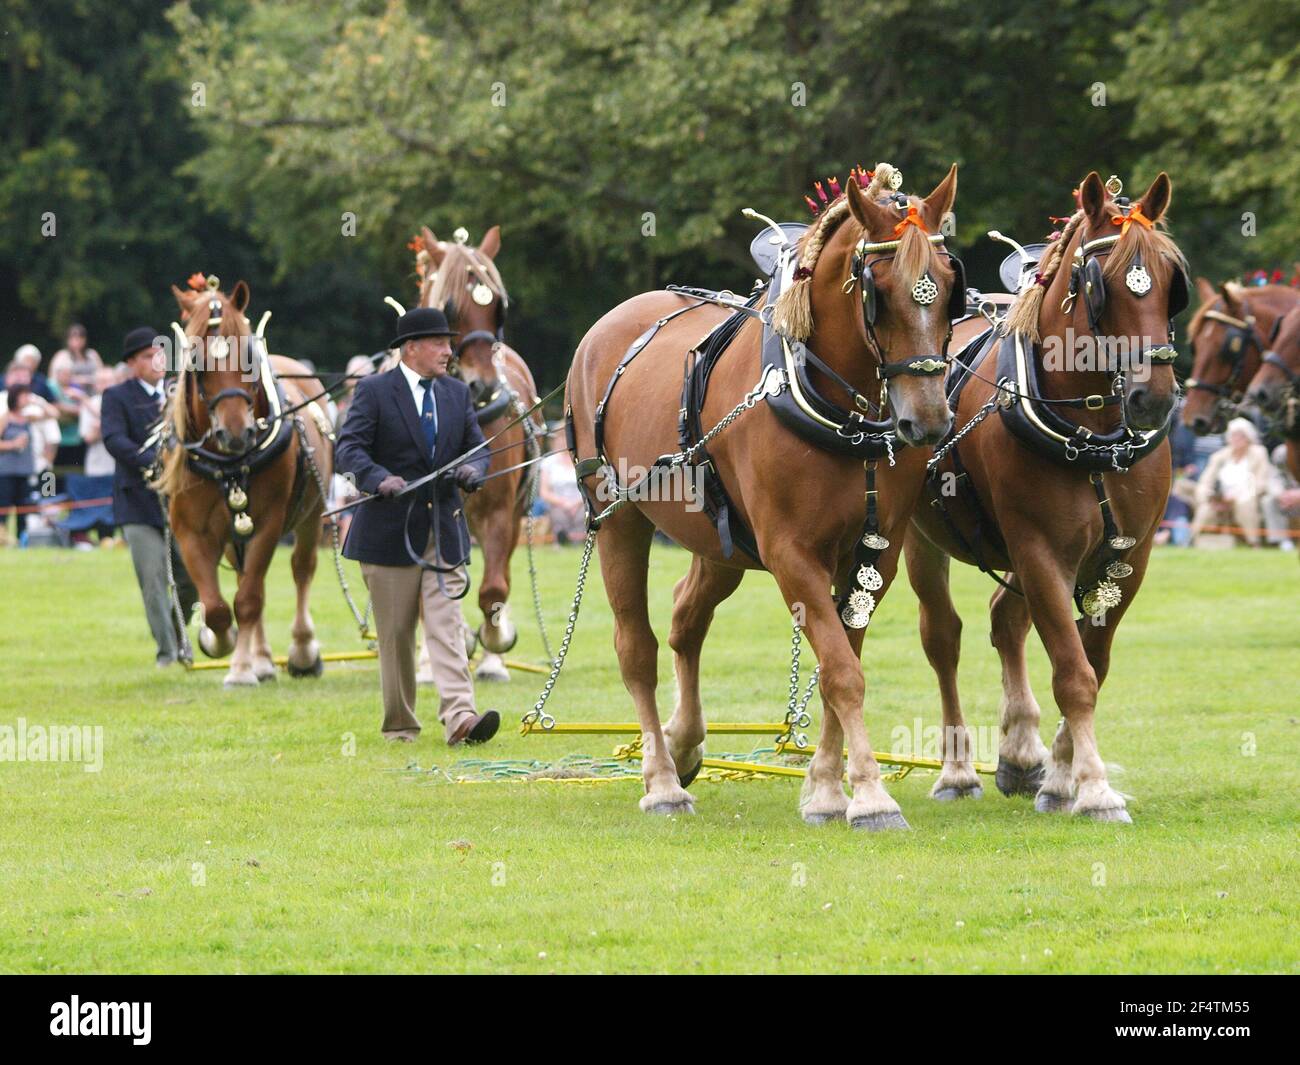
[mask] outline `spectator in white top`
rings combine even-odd
[[[1258,432],[1251,422],[1243,418],[1236,418],[1229,423],[1225,436],[1227,444],[1211,457],[1196,487],[1196,509],[1192,524],[1192,543],[1196,543],[1204,526],[1225,524],[1235,529],[1234,534],[1253,548],[1260,545],[1260,528],[1265,502],[1283,489],[1277,472],[1270,462],[1267,450],[1260,444]]]

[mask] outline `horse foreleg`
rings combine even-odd
[[[287,657],[287,670],[291,677],[318,676],[324,671],[319,645],[315,638],[315,629],[309,608],[310,590],[318,560],[317,545],[319,530],[319,517],[314,514],[299,525],[291,558],[291,567],[296,589],[296,603],[295,616],[291,632],[292,641]]]
[[[642,811],[667,815],[693,812],[693,797],[681,786],[674,761],[664,739],[656,705],[658,643],[649,621],[647,598],[648,559],[654,526],[638,511],[627,508],[605,520],[597,536],[603,580],[614,619],[615,644],[624,683],[634,702],[641,730],[645,794],[640,801]]]
[[[957,680],[962,624],[951,598],[949,579],[949,557],[913,528],[908,530],[903,547],[909,579],[918,599],[921,642],[938,680],[942,707],[943,729],[942,770],[931,791],[931,797],[940,801],[982,797],[982,788],[973,765],[971,739],[961,710]]]
[[[1094,725],[1098,680],[1073,617],[1072,582],[1054,562],[1032,557],[1028,564],[1017,567],[1031,615],[1051,662],[1054,697],[1069,729],[1072,752],[1072,779],[1075,793],[1074,812],[1103,821],[1130,821],[1123,798],[1110,788],[1095,738]],[[1035,805],[1040,810],[1060,809],[1060,794],[1048,788],[1060,788],[1059,774],[1049,773]]]
[[[251,650],[253,658],[253,670],[260,682],[274,681],[276,677],[276,670],[270,646],[266,636],[263,618],[259,617],[253,631],[251,641]]]
[[[853,827],[874,831],[909,827],[897,803],[884,788],[878,763],[872,752],[864,718],[865,683],[859,656],[842,625],[829,592],[833,577],[816,557],[787,551],[771,560],[771,570],[791,611],[804,610],[804,628],[821,666],[820,691],[826,713],[835,715],[847,741],[849,782],[853,793],[844,814]],[[818,781],[829,781],[828,765],[833,757],[838,788],[840,745],[824,735],[818,751]],[[805,805],[800,811],[806,818],[810,811]],[[763,545],[765,560],[769,553]]]
[[[1002,673],[1002,695],[1000,711],[1000,746],[995,781],[1000,791],[1007,796],[1041,794],[1047,770],[1048,752],[1039,733],[1041,710],[1030,687],[1025,650],[1026,638],[1031,624],[1028,607],[1022,595],[999,587],[990,599],[991,641],[1000,656]],[[1068,808],[1069,794],[1067,778],[1064,796]]]
[[[203,620],[198,636],[200,650],[208,657],[217,658],[229,655],[235,646],[231,630],[232,616],[230,608],[222,596],[218,576],[218,565],[222,551],[222,543],[199,531],[191,530],[179,523],[174,512],[172,518],[173,534],[182,559],[198,594],[202,609]]]
[[[261,622],[265,596],[265,575],[277,541],[276,535],[266,530],[280,528],[280,524],[266,519],[264,525],[248,542],[244,553],[243,566],[234,600],[234,610],[237,627],[235,645],[229,668],[223,682],[225,687],[256,686],[259,682],[255,667],[255,639],[258,626]]]
[[[669,642],[674,654],[674,664],[677,683],[677,700],[674,712],[663,732],[683,787],[689,786],[698,774],[703,759],[706,727],[700,695],[699,678],[700,653],[717,605],[735,591],[744,576],[744,570],[716,564],[695,555],[688,572],[674,587],[674,604]]]
[[[483,647],[483,658],[476,671],[476,678],[492,681],[508,681],[510,676],[500,656],[513,648],[518,638],[517,630],[510,616],[508,601],[510,590],[509,564],[515,537],[512,533],[512,526],[516,521],[511,498],[505,498],[490,509],[476,525],[476,535],[483,554],[483,568],[478,597],[479,605],[483,618],[478,634]]]

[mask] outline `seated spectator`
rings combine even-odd
[[[48,402],[53,403],[54,398],[46,377],[39,369],[42,357],[38,348],[32,344],[23,344],[14,352],[13,363],[26,369],[30,375],[30,388],[35,395]]]
[[[1192,542],[1196,543],[1206,525],[1226,525],[1234,527],[1234,534],[1254,548],[1260,545],[1260,527],[1265,500],[1280,490],[1280,481],[1265,449],[1259,442],[1258,432],[1253,424],[1244,418],[1235,418],[1228,425],[1226,436],[1227,444],[1212,456],[1197,485],[1195,494],[1196,508],[1192,526]]]
[[[93,390],[96,373],[103,367],[102,359],[97,351],[87,346],[87,334],[84,326],[74,323],[67,330],[64,347],[51,359],[51,376],[54,375],[54,360],[64,355],[69,358],[72,368],[72,381],[85,393],[89,394]]]
[[[22,508],[30,504],[32,495],[32,479],[36,471],[34,460],[33,439],[27,416],[32,407],[30,386],[25,383],[13,383],[6,389],[4,406],[0,411],[0,519],[5,530],[8,526],[8,517],[11,512],[16,516],[16,541],[21,543],[26,530],[27,514]]]
[[[544,504],[557,544],[563,545],[582,538],[585,534],[585,511],[572,458],[564,444],[562,434],[558,446],[539,465],[539,483],[538,498]]]

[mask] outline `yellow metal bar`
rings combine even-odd
[[[641,733],[641,726],[637,723],[579,722],[557,722],[549,729],[532,722],[521,725],[520,734],[554,735],[559,734],[603,734],[616,735]],[[779,722],[758,723],[711,722],[708,726],[709,735],[734,734],[755,734],[776,736],[785,731],[785,725]]]
[[[889,752],[873,752],[876,761],[880,763],[916,768],[942,770],[943,764],[941,760],[894,754]],[[803,748],[798,748],[791,744],[785,743],[777,746],[778,753],[814,755],[817,749],[817,745],[811,744]],[[996,772],[996,765],[988,763],[974,762],[973,767],[977,773],[991,775]],[[844,753],[847,758],[848,753],[846,748]]]
[[[320,655],[322,662],[339,662],[357,660],[372,660],[377,658],[377,652],[373,651],[325,653]],[[199,661],[187,666],[187,670],[198,671],[225,669],[229,668],[229,660],[214,660],[210,661]],[[278,656],[273,659],[274,664],[283,668],[287,663],[287,656]]]

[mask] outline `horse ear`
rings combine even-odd
[[[1212,302],[1217,298],[1218,292],[1210,281],[1202,276],[1198,276],[1195,283],[1198,296],[1203,304],[1207,304]]]
[[[1139,201],[1143,214],[1153,222],[1158,221],[1168,208],[1171,198],[1172,187],[1170,178],[1166,172],[1161,171]]]
[[[957,186],[957,166],[954,162],[946,176],[924,201],[923,216],[928,228],[933,232],[940,232],[943,220],[950,212],[955,201]]]
[[[1100,218],[1106,202],[1107,195],[1105,187],[1097,171],[1091,171],[1080,186],[1080,205],[1089,219],[1094,220]]]
[[[846,182],[845,193],[851,214],[869,233],[880,229],[883,223],[883,212],[865,194],[858,186],[855,180],[850,179]]]
[[[239,280],[230,293],[230,301],[232,305],[239,313],[243,314],[249,304],[251,296],[249,287],[245,281]]]
[[[172,283],[170,288],[178,304],[183,319],[188,317],[190,310],[190,299],[189,295]]]
[[[1225,282],[1220,288],[1220,294],[1224,300],[1228,312],[1236,317],[1243,317],[1245,293],[1241,286],[1233,282]]]
[[[439,267],[445,258],[445,251],[431,229],[426,226],[421,226],[421,233],[425,248],[435,269]]]
[[[494,225],[488,230],[478,248],[479,252],[488,258],[494,260],[500,249],[501,243],[500,229],[499,225]]]

